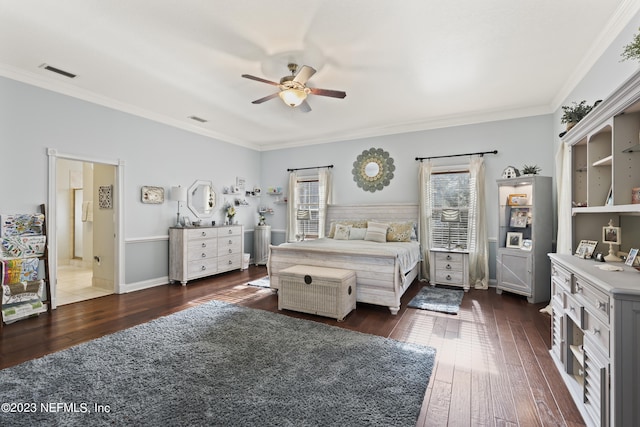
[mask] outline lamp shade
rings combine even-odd
[[[180,186],[175,186],[171,188],[170,196],[170,200],[174,201],[183,202],[187,201],[187,189]]]
[[[292,88],[285,90],[278,93],[279,96],[285,103],[291,107],[296,107],[300,105],[306,99],[307,93],[303,90]]]
[[[457,222],[460,220],[459,211],[456,209],[443,209],[441,215],[440,221],[443,222]]]

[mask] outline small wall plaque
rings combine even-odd
[[[113,209],[113,187],[110,185],[107,186],[100,186],[98,195],[99,209]]]
[[[160,204],[164,202],[164,188],[155,186],[142,186],[141,191],[141,202],[147,204]]]

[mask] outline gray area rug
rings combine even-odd
[[[0,371],[0,425],[11,426],[59,425],[214,426],[415,426],[433,366],[436,351],[429,347],[405,343],[265,311],[213,301],[159,319]]]
[[[266,288],[270,288],[270,280],[268,276],[262,278],[254,280],[246,284],[248,285],[258,287]]]
[[[407,305],[409,307],[451,314],[457,314],[464,295],[464,291],[460,289],[441,288],[428,285],[423,287],[419,292]]]

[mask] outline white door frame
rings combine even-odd
[[[48,148],[48,201],[46,214],[49,274],[52,295],[50,296],[52,308],[57,308],[56,296],[57,280],[57,241],[56,228],[57,220],[56,215],[57,159],[65,159],[91,163],[97,163],[115,166],[116,170],[115,182],[113,195],[116,199],[114,217],[115,242],[114,249],[114,293],[120,293],[124,282],[124,265],[123,216],[124,209],[123,204],[123,193],[121,189],[124,182],[124,161],[119,159],[113,160],[98,159],[84,156],[58,152],[55,148]]]

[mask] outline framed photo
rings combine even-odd
[[[507,233],[506,242],[506,247],[511,248],[521,248],[522,246],[523,233],[517,232],[509,232]]]
[[[183,217],[184,226],[187,227],[191,227],[193,226],[192,222],[189,217],[185,216],[186,217]]]
[[[609,206],[613,205],[613,201],[612,186],[611,186],[609,190],[604,204],[605,206]]]
[[[510,227],[517,228],[525,228],[529,222],[529,208],[512,208],[511,210]]]
[[[521,250],[531,251],[532,247],[532,240],[530,239],[524,239],[523,238]]]
[[[620,245],[621,243],[621,231],[620,227],[606,226],[604,228],[603,226],[602,241],[605,243]]]
[[[586,259],[591,258],[594,252],[598,242],[591,240],[581,240],[576,251],[575,256],[581,258]]]
[[[629,251],[625,264],[629,266],[633,266],[636,259],[638,253],[638,249],[636,248],[631,248]]]
[[[141,202],[148,204],[160,204],[164,202],[164,188],[155,186],[141,186]]]
[[[246,180],[244,177],[236,177],[236,185],[235,185],[238,190],[245,190]]]
[[[507,202],[509,206],[517,206],[526,205],[528,200],[528,198],[527,194],[509,194],[508,196],[508,200]]]

